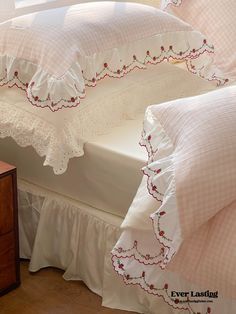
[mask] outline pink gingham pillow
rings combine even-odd
[[[53,112],[65,107],[76,107],[85,96],[86,86],[95,86],[98,81],[106,76],[118,78],[123,76],[135,68],[145,69],[148,63],[156,64],[170,59],[185,60],[190,71],[209,80],[216,80],[219,84],[226,81],[220,78],[212,65],[212,56],[213,48],[210,42],[199,32],[193,30],[191,26],[172,16],[153,7],[134,3],[104,1],[104,2],[84,3],[72,6],[44,11],[15,18],[0,25],[0,86],[16,86],[26,91],[27,98],[34,105],[40,107],[49,107]]]
[[[222,69],[226,76],[236,79],[236,53],[235,55],[236,47],[236,0],[212,0],[208,1],[204,0],[162,0],[161,8],[170,12],[192,25],[196,29],[200,31],[208,37],[214,45],[215,49],[215,61],[219,68]]]
[[[185,239],[223,208],[236,200],[236,110],[235,106],[236,92],[236,86],[231,86],[197,96],[180,99],[157,105],[150,106],[146,112],[143,136],[141,144],[147,147],[149,158],[148,164],[143,170],[148,177],[148,189],[151,195],[157,198],[161,195],[165,195],[159,211],[166,211],[165,218],[161,218],[163,225],[155,214],[152,215],[157,235],[165,246],[176,246],[181,237]],[[176,221],[171,222],[171,216],[180,221],[182,231],[178,232]],[[175,217],[175,209],[171,210],[176,206],[180,213]],[[160,230],[166,229],[165,233],[168,237],[164,237]],[[176,235],[176,241],[169,240]],[[161,191],[152,188],[158,186]],[[162,182],[167,184],[162,188]]]

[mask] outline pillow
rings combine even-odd
[[[236,47],[236,21],[235,17],[236,11],[236,0],[208,0],[210,1],[202,0],[162,0],[161,8],[166,9],[190,24],[196,29],[200,31],[208,37],[214,45],[215,49],[215,61],[219,68],[224,72],[226,76],[235,80],[236,78],[236,57],[235,53]]]
[[[235,201],[236,183],[236,109],[235,105],[236,93],[236,85],[194,97],[181,99],[158,105],[151,106],[147,109],[142,144],[146,146],[149,153],[149,159],[148,166],[143,169],[144,173],[148,176],[148,190],[153,196],[164,195],[162,204],[158,211],[165,211],[166,215],[161,225],[157,214],[153,213],[154,226],[157,237],[166,246],[170,247],[172,253],[178,249],[182,240],[190,237],[193,233],[222,209]],[[159,188],[153,190],[153,186]],[[160,233],[160,227],[164,232]]]
[[[189,98],[185,98],[148,107],[144,121],[143,135],[141,144],[147,148],[149,155],[147,164],[143,169],[144,176],[136,195],[126,216],[121,226],[123,230],[120,238],[112,251],[112,258],[114,269],[122,276],[125,283],[132,285],[137,284],[149,294],[163,297],[166,302],[174,308],[178,305],[178,310],[171,313],[235,313],[232,301],[236,296],[236,274],[235,270],[236,258],[235,250],[236,240],[236,121],[236,85],[201,95]],[[172,291],[194,291],[217,291],[219,298],[208,304],[203,302],[197,305],[195,296],[182,294],[173,295]]]
[[[148,63],[155,64],[171,59],[186,60],[189,70],[209,80],[214,80],[220,83],[225,83],[224,79],[218,76],[215,68],[211,66],[212,58],[209,54],[213,52],[213,48],[210,42],[200,33],[194,30],[187,24],[172,16],[153,7],[134,3],[107,2],[82,3],[77,5],[44,11],[15,18],[0,25],[0,86],[16,86],[26,91],[27,99],[34,105],[38,107],[47,107],[54,111],[67,107],[76,107],[85,96],[86,86],[96,86],[97,81],[107,76],[119,78],[136,68],[144,69]]]

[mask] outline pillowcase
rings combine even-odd
[[[162,220],[167,228],[173,228],[172,235],[179,235],[176,225],[171,227],[170,216],[174,215],[175,207],[179,210],[178,218],[181,226],[181,238],[187,238],[219,211],[235,200],[236,184],[236,109],[235,105],[236,93],[236,86],[232,86],[196,96],[180,99],[149,107],[146,112],[143,137],[141,144],[147,147],[149,154],[148,166],[143,171],[148,177],[148,189],[152,195],[158,196],[158,190],[152,190],[152,186],[161,187],[161,193],[164,197],[163,202],[159,210],[166,210],[167,219]],[[168,240],[162,237],[162,242],[166,245],[173,244]],[[176,246],[178,241],[173,242]],[[152,215],[155,221],[155,214]]]
[[[235,17],[236,11],[236,0],[197,0],[199,1],[191,0],[162,0],[161,7],[172,13],[192,25],[196,29],[205,34],[214,45],[215,49],[215,61],[218,67],[223,71],[226,76],[235,80],[236,78],[236,21]]]
[[[148,107],[144,121],[143,136],[141,143],[148,149],[149,157],[147,165],[143,168],[144,176],[136,195],[126,216],[121,226],[123,230],[121,236],[112,252],[112,258],[114,269],[122,276],[125,283],[131,285],[137,284],[151,295],[162,297],[172,308],[177,308],[170,313],[218,313],[235,313],[231,298],[235,300],[236,292],[235,286],[236,278],[235,266],[236,262],[235,246],[236,242],[236,122],[236,85],[202,95],[189,98],[185,98]],[[194,303],[188,295],[176,298],[171,296],[171,291],[219,291],[219,298],[210,304],[203,303],[193,307]]]
[[[190,71],[209,80],[216,80],[219,84],[226,81],[217,76],[215,68],[211,66],[212,58],[209,54],[213,52],[213,48],[210,42],[200,33],[193,30],[191,26],[168,14],[153,7],[134,3],[108,2],[81,3],[77,5],[44,11],[15,18],[0,25],[0,86],[16,86],[26,91],[27,99],[34,105],[40,107],[49,107],[53,112],[65,107],[76,107],[85,96],[85,86],[96,86],[97,81],[107,76],[119,78],[136,68],[145,69],[148,63],[155,64],[171,59],[185,60]]]

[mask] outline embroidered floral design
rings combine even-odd
[[[159,253],[155,255],[145,254],[141,253],[141,252],[138,248],[138,241],[135,240],[132,247],[127,249],[121,248],[123,247],[114,248],[113,253],[117,258],[125,258],[129,257],[129,258],[133,257],[136,260],[145,265],[156,265],[162,262],[165,255],[165,248],[161,246]],[[118,267],[123,269],[124,266],[121,262]]]
[[[169,5],[180,6],[182,4],[182,0],[162,0],[162,4],[161,7],[164,11]]]
[[[102,69],[93,77],[86,77],[83,70],[82,73],[85,85],[85,86],[92,87],[96,86],[97,82],[105,78],[106,76],[114,78],[121,78],[136,68],[141,69],[145,69],[148,64],[156,65],[164,61],[177,60],[186,62],[189,71],[202,77],[204,77],[203,71],[204,67],[200,69],[196,69],[192,62],[194,60],[204,53],[213,53],[214,47],[208,44],[205,38],[199,48],[188,48],[184,51],[177,51],[173,45],[167,46],[169,47],[161,46],[158,52],[157,51],[153,52],[147,49],[145,59],[140,59],[137,55],[133,55],[132,61],[128,64],[124,64],[119,69],[113,70],[112,69],[108,62],[104,62]],[[75,83],[74,88],[76,94],[70,96],[68,99],[62,98],[56,101],[53,101],[53,97],[49,92],[46,98],[42,98],[33,91],[33,87],[37,84],[33,81],[29,81],[25,82],[21,77],[20,71],[16,68],[11,78],[5,68],[5,74],[0,80],[0,86],[17,87],[25,91],[27,99],[32,105],[43,108],[45,107],[49,107],[51,111],[56,111],[63,108],[69,108],[79,106],[81,99],[85,98],[85,89],[79,89]],[[215,76],[213,76],[205,79],[212,80],[216,80],[220,86],[220,84],[225,84],[226,80],[220,78]]]
[[[115,270],[118,274],[122,276],[123,280],[126,285],[138,285],[149,294],[159,297],[162,297],[165,303],[166,303],[174,309],[182,310],[192,314],[207,314],[211,313],[211,308],[209,307],[203,312],[197,312],[193,309],[191,301],[187,296],[185,299],[181,299],[182,303],[179,298],[173,298],[171,295],[171,290],[170,286],[167,281],[163,286],[158,287],[155,282],[150,282],[147,280],[146,273],[144,270],[139,273],[141,274],[135,276],[128,273],[125,270],[126,259],[130,258],[129,254],[121,258],[112,253],[112,263]],[[122,248],[119,249],[125,252]]]
[[[141,250],[142,245],[136,240],[128,248],[124,248],[118,243],[112,252],[112,261],[115,271],[122,276],[123,280],[126,285],[138,285],[149,294],[154,295],[158,297],[162,297],[165,302],[174,309],[180,309],[192,314],[208,314],[212,312],[210,306],[199,312],[195,310],[193,304],[189,298],[181,299],[171,296],[172,287],[170,282],[163,283],[157,280],[152,282],[151,277],[148,273],[150,267],[155,264],[159,266],[157,271],[161,272],[165,271],[165,268],[175,254],[175,250],[171,248],[172,239],[167,234],[163,226],[162,219],[166,219],[169,209],[163,206],[164,191],[165,187],[160,186],[160,181],[159,177],[163,175],[163,170],[159,163],[154,160],[155,155],[158,151],[157,144],[155,143],[157,140],[156,136],[158,136],[158,142],[167,142],[167,139],[160,129],[155,129],[151,128],[150,134],[148,130],[149,126],[144,125],[144,129],[142,133],[142,138],[139,144],[147,148],[149,159],[148,165],[143,168],[143,172],[147,177],[147,181],[146,185],[150,195],[159,203],[159,208],[150,217],[152,220],[154,233],[158,241],[156,249],[160,252],[154,256],[150,254],[144,253]],[[138,263],[141,268],[133,266],[133,263]],[[130,270],[134,270],[134,274],[132,274]],[[169,167],[168,162],[166,167]],[[137,274],[137,269],[139,270]]]

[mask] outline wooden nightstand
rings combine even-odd
[[[4,294],[17,287],[20,283],[19,245],[18,234],[18,219],[17,196],[16,168],[0,161],[0,296]]]

